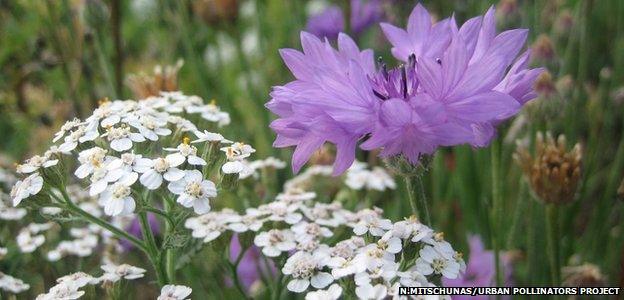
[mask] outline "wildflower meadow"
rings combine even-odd
[[[513,299],[621,299],[624,294],[624,1],[612,0],[401,1],[397,0],[43,0],[39,1],[11,0],[0,3],[0,299]]]

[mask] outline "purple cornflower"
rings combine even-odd
[[[413,164],[418,164],[421,154],[432,154],[438,147],[468,144],[478,147],[487,146],[495,134],[495,125],[517,113],[523,104],[534,98],[533,83],[543,69],[527,69],[529,55],[528,51],[516,59],[526,40],[528,31],[523,29],[509,30],[496,35],[494,9],[490,8],[483,17],[472,18],[459,27],[452,17],[433,24],[429,14],[419,3],[409,17],[407,31],[388,24],[380,25],[393,47],[392,54],[405,64],[389,71],[384,64],[377,70],[371,50],[360,50],[350,37],[338,34],[338,51],[328,43],[304,32],[301,36],[303,52],[290,49],[281,49],[281,56],[297,80],[274,89],[267,107],[280,117],[270,125],[277,135],[274,147],[297,146],[293,158],[293,170],[298,171],[312,153],[327,141],[337,146],[337,155],[333,173],[340,174],[353,163],[357,141],[366,138],[360,148],[367,150],[380,148],[382,157],[402,155]]]
[[[451,279],[443,278],[443,285],[446,287],[472,287],[476,286],[485,287],[495,286],[496,271],[495,268],[494,253],[491,251],[486,251],[479,236],[469,236],[469,246],[470,256],[466,267],[466,271],[456,279]],[[507,255],[504,254],[500,256],[501,262],[501,267],[503,271],[503,282],[504,286],[512,286],[512,265]],[[453,300],[472,299],[488,299],[487,295],[474,297],[468,296],[453,296]]]
[[[274,277],[277,273],[277,269],[270,260],[267,260],[269,267],[267,268],[262,259],[259,249],[255,246],[252,245],[249,249],[247,249],[239,263],[237,270],[237,274],[243,286],[249,291],[252,286],[261,280],[261,273],[265,274],[265,276]],[[234,264],[242,250],[242,248],[237,234],[233,234],[230,245],[230,261]],[[231,280],[226,283],[231,284]]]
[[[306,30],[320,38],[327,38],[333,40],[337,38],[339,33],[344,31],[344,14],[342,9],[335,4],[326,8],[322,11],[309,17],[306,27]],[[354,35],[358,35],[383,18],[383,9],[381,0],[351,0],[351,5],[350,22],[351,30]]]
[[[310,16],[307,22],[306,26],[306,30],[315,35],[322,38],[336,39],[340,32],[344,31],[344,18],[342,9],[337,6],[333,5],[326,8],[322,11],[317,14]]]
[[[131,223],[124,229],[129,233],[134,236],[140,239],[142,238],[141,228],[138,216],[131,221]],[[147,214],[148,221],[152,230],[153,234],[156,235],[160,234],[160,225],[155,215],[151,213]],[[127,240],[123,239],[119,241],[124,251],[128,251],[133,249],[134,245]]]

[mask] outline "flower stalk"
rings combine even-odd
[[[494,253],[496,280],[496,285],[501,286],[503,282],[502,277],[502,272],[500,264],[500,245],[502,237],[501,230],[501,224],[500,220],[502,213],[502,200],[500,186],[500,141],[496,140],[492,142],[491,151],[491,163],[492,185],[492,192],[491,227],[492,241]]]
[[[553,204],[548,204],[544,206],[546,211],[545,215],[546,221],[547,246],[548,256],[551,272],[551,282],[554,287],[560,283],[560,272],[561,268],[559,258],[559,238],[560,238],[558,222],[558,207]]]
[[[422,223],[427,225],[431,225],[431,220],[429,212],[428,206],[421,175],[417,175],[415,176],[411,176],[405,177],[405,181],[409,199],[412,210],[414,215],[418,216]]]

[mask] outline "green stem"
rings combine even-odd
[[[138,214],[141,231],[143,237],[146,243],[145,243],[147,250],[146,252],[151,263],[156,272],[157,280],[159,285],[162,286],[169,283],[166,271],[162,266],[160,262],[161,253],[156,243],[146,212],[143,211]]]
[[[165,261],[164,263],[167,276],[171,282],[175,282],[175,256],[174,249],[169,248],[164,250],[165,252]],[[175,223],[166,223],[165,232],[165,236],[167,237],[171,235]],[[170,202],[166,200],[163,201],[164,208],[166,213],[164,214],[168,215],[171,210],[171,206],[172,206]]]
[[[560,234],[559,236],[558,215],[558,208],[553,204],[547,204],[545,208],[547,213],[545,214],[546,220],[547,247],[548,255],[551,271],[551,282],[553,286],[559,285],[560,279],[560,273],[559,250],[559,242]]]
[[[503,237],[499,234],[502,230],[501,222],[502,202],[500,183],[500,141],[496,140],[492,142],[491,151],[491,163],[492,185],[492,209],[491,226],[492,242],[494,250],[494,254],[496,277],[496,286],[502,286],[503,282],[502,277],[502,273],[500,263],[500,238]]]
[[[408,192],[408,195],[412,209],[414,215],[418,216],[419,220],[424,224],[430,226],[431,222],[426,196],[424,191],[424,187],[422,181],[422,176],[407,176],[405,178],[406,188]]]
[[[125,239],[129,241],[135,246],[141,250],[147,253],[147,249],[145,245],[142,241],[122,230],[103,220],[98,218],[83,210],[72,202],[66,195],[66,191],[60,190],[64,195],[67,207],[71,212],[82,217],[91,222],[107,230],[115,235],[121,239]]]

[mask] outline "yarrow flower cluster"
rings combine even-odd
[[[247,233],[253,237],[253,245],[261,249],[263,255],[281,267],[281,272],[288,277],[287,289],[296,293],[307,292],[306,299],[337,299],[344,289],[336,283],[351,279],[355,287],[354,293],[361,299],[383,299],[389,296],[397,296],[399,286],[434,286],[432,280],[438,276],[454,279],[466,268],[461,253],[454,251],[450,244],[443,239],[443,235],[422,224],[414,217],[394,223],[382,216],[382,209],[376,208],[356,211],[346,210],[339,202],[327,203],[316,202],[314,193],[296,189],[288,190],[277,196],[275,201],[248,209],[242,215],[228,208],[187,219],[185,226],[192,230],[192,236],[208,244],[229,231],[244,237]],[[343,238],[339,235],[341,228],[349,228],[352,233]],[[287,258],[282,266],[277,263],[280,257]]]
[[[392,46],[392,53],[403,65],[389,70],[384,63],[376,67],[372,49],[360,50],[353,40],[343,33],[338,36],[338,49],[334,49],[327,40],[323,41],[305,31],[301,33],[302,52],[292,49],[282,49],[280,54],[296,80],[274,88],[266,106],[280,118],[271,123],[271,128],[278,134],[273,146],[280,147],[296,146],[292,160],[293,170],[298,171],[315,150],[328,141],[338,148],[333,173],[340,174],[352,165],[358,141],[365,139],[360,146],[363,150],[381,149],[381,157],[402,155],[413,164],[417,164],[421,155],[433,153],[438,147],[468,144],[478,147],[486,146],[494,136],[496,125],[517,113],[523,104],[534,98],[533,83],[543,69],[528,69],[530,54],[528,50],[518,57],[529,32],[523,29],[510,30],[497,34],[494,8],[490,8],[485,15],[472,18],[459,27],[453,17],[434,23],[426,9],[419,4],[414,9],[409,18],[406,30],[384,23],[380,25]]]
[[[128,280],[138,279],[143,277],[146,270],[126,264],[116,265],[109,262],[101,266],[101,269],[105,272],[97,278],[83,272],[79,272],[70,274],[57,279],[57,284],[49,289],[48,293],[41,294],[37,296],[36,300],[76,299],[82,297],[86,292],[79,289],[89,285],[94,285],[106,283],[113,283],[123,279]]]
[[[76,181],[88,186],[89,195],[96,198],[107,216],[129,215],[135,212],[138,201],[145,201],[146,192],[165,187],[181,206],[192,208],[197,213],[207,213],[210,209],[209,200],[217,196],[217,187],[205,169],[208,151],[201,151],[195,145],[201,146],[201,150],[230,142],[219,134],[198,130],[196,124],[181,115],[187,116],[208,126],[212,123],[219,126],[229,123],[229,116],[214,104],[203,104],[202,99],[196,96],[187,96],[179,92],[163,92],[159,95],[138,101],[130,100],[103,101],[93,114],[83,121],[78,119],[67,122],[55,136],[54,141],[59,145],[54,145],[42,156],[33,157],[17,167],[18,172],[28,176],[16,183],[11,192],[11,198],[15,206],[27,198],[37,195],[43,190],[60,205],[69,200],[63,183],[69,181],[58,172],[61,167],[71,167],[75,164],[70,158],[74,158],[77,166],[74,170]],[[227,160],[239,160],[247,157],[255,151],[251,146],[237,143],[227,149],[233,148]],[[199,138],[191,144],[191,134]],[[210,157],[217,162],[217,157]],[[63,248],[69,248],[67,243]]]

